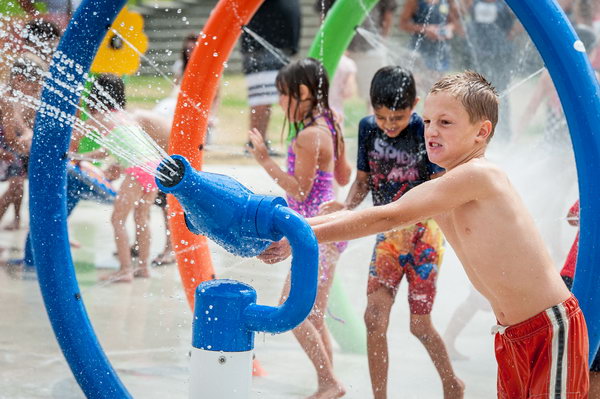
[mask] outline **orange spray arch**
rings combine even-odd
[[[189,60],[182,82],[173,122],[169,145],[169,154],[179,154],[187,158],[195,169],[202,169],[205,139],[210,109],[226,63],[241,33],[241,27],[247,24],[264,0],[219,0],[198,39],[197,44]],[[192,233],[186,227],[181,206],[173,196],[169,195],[168,201],[170,212],[175,214],[170,220],[171,238],[182,282],[189,305],[194,310],[194,292],[199,283],[214,278],[214,271],[206,238]]]

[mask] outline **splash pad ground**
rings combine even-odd
[[[96,278],[105,271],[82,265],[77,272],[83,296],[102,345],[133,396],[146,398],[187,397],[188,385],[188,353],[191,341],[191,315],[182,292],[178,273],[174,265],[152,269],[152,279],[137,280],[132,284],[101,285]],[[30,275],[16,270],[0,269],[0,290],[4,293],[0,305],[0,328],[3,332],[0,341],[0,398],[56,398],[67,399],[84,397],[69,370],[51,330],[36,281]],[[390,398],[424,398],[441,397],[441,385],[434,368],[421,344],[409,332],[405,284],[398,294],[398,302],[394,309],[389,333],[390,351]],[[291,333],[273,336],[261,334],[256,337],[256,354],[269,375],[253,379],[253,398],[302,398],[308,396],[316,385],[314,370]],[[468,385],[466,398],[492,397],[495,392],[495,365],[489,328],[494,322],[492,313],[477,313],[456,344],[472,360],[454,363],[458,374]],[[74,212],[70,220],[71,233],[83,246],[73,252],[76,263],[87,260],[94,254],[99,265],[113,267],[118,265],[112,255],[114,245],[110,223],[110,207],[84,201]],[[287,265],[265,265],[253,260],[234,258],[215,245],[211,245],[216,271],[221,277],[238,279],[255,285],[261,303],[276,303],[288,269]],[[438,301],[432,315],[436,326],[443,332],[454,309],[468,294],[468,282],[454,255],[448,250],[439,283]],[[349,292],[355,292],[353,305],[362,312],[366,304],[366,274],[373,238],[366,238],[352,243],[340,261],[339,268]],[[366,356],[335,352],[336,371],[348,390],[347,398],[366,398],[371,394]],[[236,167],[209,164],[206,169],[211,172],[226,173],[248,183],[252,189],[278,191],[260,168],[252,166]],[[162,219],[157,207],[152,214],[153,255],[162,249]],[[0,238],[8,240],[10,233],[0,232]],[[22,241],[11,238],[16,246]]]
[[[96,327],[100,341],[124,382],[134,396],[144,398],[187,397],[189,381],[189,352],[191,345],[191,314],[186,302],[175,265],[152,269],[152,278],[128,284],[102,285],[97,277],[117,265],[110,221],[111,207],[84,201],[77,207],[69,221],[70,233],[83,247],[73,251],[79,283],[90,317]],[[83,398],[83,394],[71,374],[51,330],[34,275],[15,268],[1,268],[0,273],[0,290],[4,293],[0,305],[0,331],[0,398]],[[409,332],[406,296],[407,285],[403,283],[394,306],[388,337],[390,348],[390,398],[426,398],[441,397],[441,384],[433,366],[421,344]],[[260,334],[256,339],[256,353],[268,376],[253,379],[253,398],[302,398],[311,394],[316,382],[312,367],[291,333],[276,336]],[[479,311],[458,338],[457,347],[470,360],[453,362],[457,373],[467,384],[466,398],[494,397],[496,370],[490,326],[494,324],[493,314]],[[278,299],[289,265],[266,265],[257,261],[232,257],[217,246],[210,244],[218,276],[246,281],[256,287],[260,303],[273,304]],[[440,333],[444,332],[454,310],[469,295],[469,283],[452,250],[448,247],[439,281],[433,320]],[[206,170],[233,176],[258,193],[283,194],[262,169],[246,158],[208,149]],[[365,286],[373,238],[366,238],[352,243],[339,262],[338,272],[352,296],[353,306],[361,314],[366,304]],[[364,398],[370,396],[370,383],[366,356],[334,352],[335,371],[348,390],[347,398]],[[158,208],[152,210],[153,256],[159,253],[164,243],[162,217]],[[25,229],[16,233],[0,231],[0,240],[7,246],[22,247]],[[227,118],[223,118],[213,148],[239,148],[240,142],[223,139]],[[219,115],[239,113],[243,106],[234,106],[237,100],[224,89],[224,103]],[[355,160],[356,146],[353,131],[348,131],[349,159]],[[574,235],[564,220],[556,219],[553,226]],[[6,257],[19,253],[8,248],[1,256]],[[497,150],[491,155],[501,159],[506,152]],[[272,133],[278,138],[277,123],[272,123]],[[518,160],[527,159],[523,153],[512,157]],[[570,235],[565,241],[565,248],[572,242]],[[527,202],[528,191],[521,190]]]

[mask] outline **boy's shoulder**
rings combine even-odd
[[[362,132],[362,130],[366,130],[377,129],[377,124],[376,124],[374,115],[367,115],[360,120],[359,124],[359,128]]]
[[[444,177],[447,179],[456,180],[463,180],[467,182],[471,185],[475,185],[483,189],[489,189],[500,190],[508,185],[509,182],[506,173],[497,165],[484,158],[475,158],[459,165],[446,172]]]

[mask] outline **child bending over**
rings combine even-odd
[[[146,144],[135,138],[146,135],[165,150],[168,141],[169,129],[168,125],[156,120],[144,113],[139,114],[129,113],[124,110],[126,104],[124,83],[118,76],[103,73],[95,79],[90,95],[89,102],[90,118],[87,122],[90,128],[94,129],[108,141],[114,144],[109,148],[105,148],[86,154],[87,158],[103,158],[110,153],[124,172],[125,178],[119,189],[111,218],[114,231],[120,268],[117,272],[102,277],[106,280],[116,282],[131,282],[134,277],[149,277],[148,262],[151,236],[149,226],[150,208],[157,194],[157,188],[153,175],[148,172],[148,168],[155,169],[160,161],[160,155]],[[125,224],[127,218],[132,211],[136,228],[136,239],[138,250],[137,264],[133,266],[129,239]],[[73,141],[71,148],[78,149],[78,141],[76,137]],[[141,161],[133,163],[132,158]],[[145,163],[145,167],[139,166]]]

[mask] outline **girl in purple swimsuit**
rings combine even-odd
[[[328,96],[329,83],[325,70],[320,62],[309,57],[289,64],[280,70],[275,83],[280,95],[279,102],[285,113],[287,122],[292,125],[296,133],[289,146],[286,173],[268,154],[268,149],[260,132],[255,129],[249,132],[251,145],[248,150],[272,178],[285,190],[290,207],[306,217],[316,216],[319,212],[319,204],[335,199],[334,180],[341,185],[348,184],[352,170],[346,159],[342,133],[329,106]],[[333,374],[332,350],[329,334],[324,323],[324,314],[336,264],[343,248],[342,244],[319,244],[319,283],[317,297],[313,311],[305,321],[293,331],[296,337],[316,369],[318,380],[318,391],[310,398],[337,398],[344,395],[345,390]],[[282,300],[287,296],[289,289],[289,275],[282,296]]]

